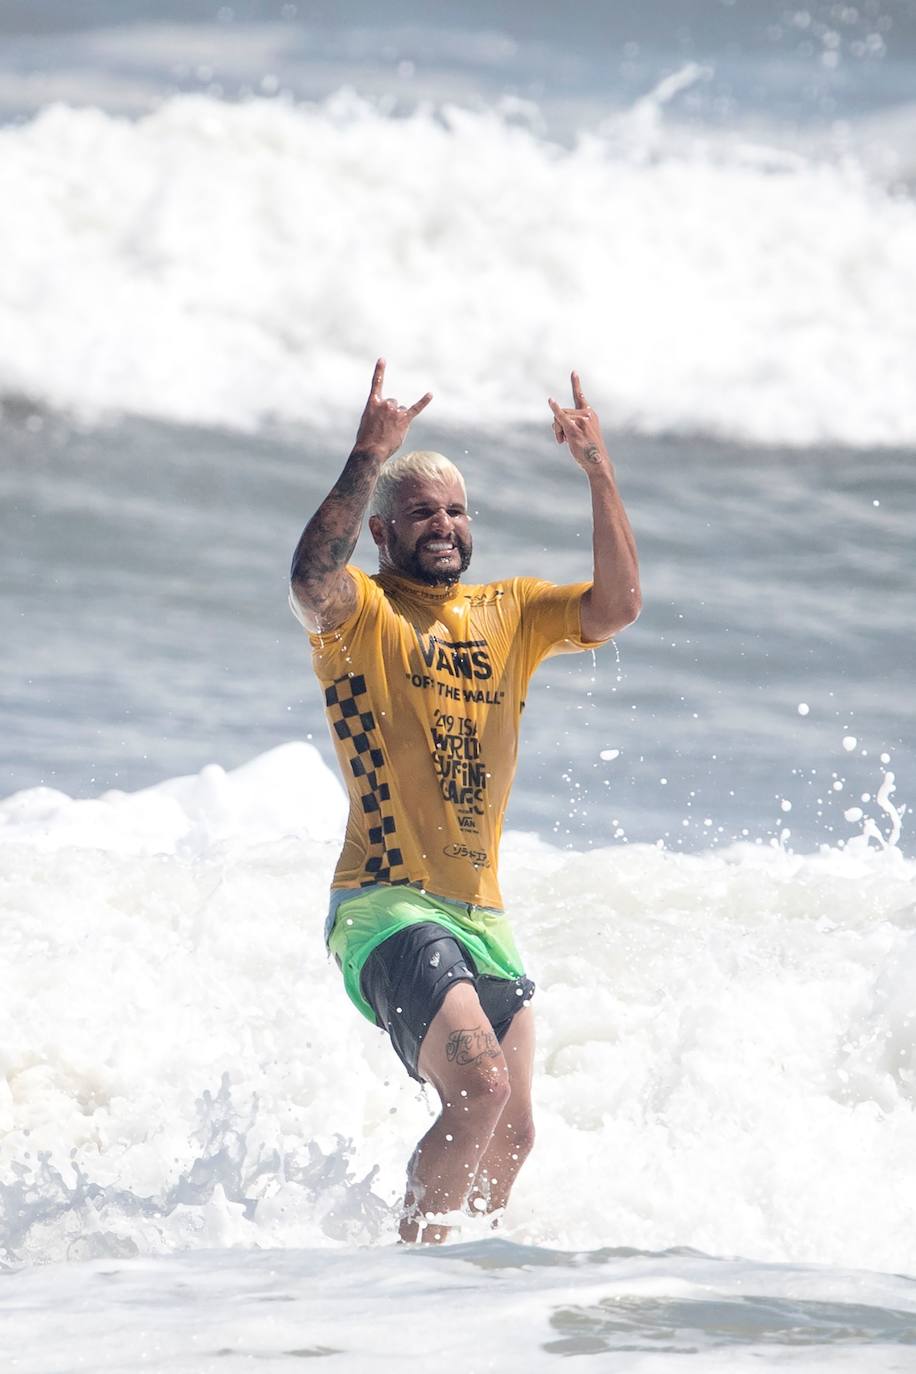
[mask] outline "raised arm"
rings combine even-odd
[[[642,605],[635,538],[617,488],[613,467],[604,443],[597,415],[585,400],[578,374],[572,372],[573,409],[562,409],[551,397],[548,401],[554,416],[554,431],[558,444],[567,443],[576,462],[585,472],[590,485],[593,517],[593,545],[594,567],[592,587],[583,594],[581,605],[581,628],[584,639],[599,641],[608,638],[637,618]]]
[[[376,362],[370,393],[361,418],[354,447],[336,483],[306,527],[294,552],[291,569],[291,586],[308,628],[314,632],[331,630],[342,624],[356,607],[356,588],[345,568],[354,549],[383,463],[400,447],[412,421],[433,399],[428,392],[411,407],[400,406],[395,399],[381,397],[386,361],[381,358]]]

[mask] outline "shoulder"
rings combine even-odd
[[[554,595],[558,591],[557,584],[541,578],[530,576],[518,576],[492,585],[500,590],[501,596],[523,611],[535,606]]]
[[[299,590],[295,581],[291,582],[289,600],[292,612],[308,631],[313,645],[327,644],[337,640],[345,633],[351,633],[358,624],[373,614],[373,608],[384,602],[384,594],[375,579],[356,566],[348,564],[340,573],[341,585],[335,598],[317,611],[298,594]]]
[[[461,584],[458,595],[466,604],[473,608],[499,605],[507,597],[514,598],[514,583],[519,579],[510,579],[497,581],[485,584]]]

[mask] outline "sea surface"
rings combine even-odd
[[[910,0],[798,4],[656,0],[602,4],[234,4],[35,1],[0,9],[0,798],[0,1343],[12,1371],[285,1369],[307,1357],[350,1371],[460,1363],[465,1369],[680,1369],[916,1369],[916,865],[912,828],[916,485],[916,5]],[[303,633],[285,606],[289,558],[301,529],[344,463],[378,354],[399,400],[435,393],[410,442],[449,453],[468,477],[477,580],[525,573],[570,582],[590,572],[588,486],[550,431],[547,395],[565,398],[573,366],[601,417],[641,552],[645,611],[612,647],[543,665],[530,694],[502,864],[503,885],[537,993],[537,1144],[496,1235],[471,1220],[440,1253],[394,1245],[404,1161],[434,1107],[345,998],[319,939],[345,809]]]

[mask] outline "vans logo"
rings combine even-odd
[[[486,640],[464,641],[445,641],[434,635],[425,635],[416,629],[417,641],[426,667],[433,671],[446,673],[454,678],[469,680],[489,680],[493,672],[489,657],[488,646]]]

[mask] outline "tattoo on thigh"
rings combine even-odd
[[[501,1051],[496,1037],[492,1032],[481,1027],[465,1029],[458,1029],[451,1033],[446,1043],[446,1057],[448,1062],[463,1066],[475,1064],[488,1057],[497,1058]]]

